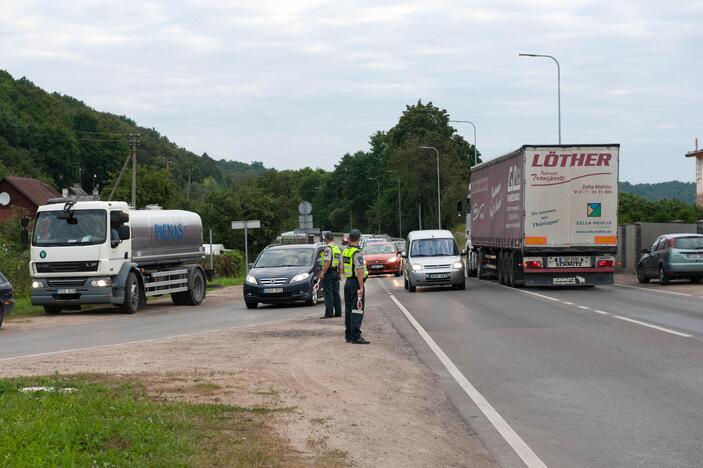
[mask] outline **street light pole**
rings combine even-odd
[[[464,120],[451,120],[448,122],[461,123],[466,123],[470,124],[473,128],[474,140],[474,154],[473,165],[470,167],[477,165],[477,136],[476,126],[472,121]]]
[[[402,238],[402,222],[401,199],[401,180],[399,176],[398,179],[398,210],[399,232],[399,238]],[[396,173],[399,171],[393,170],[389,170],[386,172],[391,173]]]
[[[437,185],[438,207],[438,229],[441,229],[441,206],[440,183],[440,177],[439,158],[439,154],[437,149],[433,147],[427,146],[420,146],[419,149],[430,149],[435,151],[437,159]]]
[[[550,58],[556,63],[557,67],[558,89],[558,140],[560,145],[562,141],[561,138],[561,111],[560,88],[560,65],[558,61],[555,57],[549,55],[539,54],[533,54],[519,53],[519,56],[530,57],[537,57]]]
[[[369,177],[370,180],[375,180],[377,183],[377,212],[378,230],[378,234],[381,234],[380,221],[380,182],[378,178],[374,177]]]

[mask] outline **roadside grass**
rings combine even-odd
[[[197,404],[168,401],[148,396],[145,383],[134,377],[114,378],[104,376],[82,375],[66,377],[56,375],[47,377],[0,379],[0,466],[288,466],[301,466],[306,464],[301,455],[290,447],[289,442],[274,433],[271,420],[274,414],[285,409],[258,407],[252,408],[218,404]],[[77,389],[71,393],[45,392],[22,393],[21,388],[34,386]],[[331,461],[325,457],[323,464]]]
[[[225,287],[237,285],[242,285],[244,281],[244,277],[219,277],[209,281],[207,285],[208,289],[221,287]]]
[[[33,306],[31,303],[31,298],[28,296],[24,297],[15,297],[16,302],[12,314],[5,319],[11,319],[14,317],[32,316],[39,315],[43,315],[44,311],[43,307],[39,306]]]

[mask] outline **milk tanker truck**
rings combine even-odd
[[[155,209],[133,210],[124,202],[85,201],[77,202],[62,198],[49,200],[48,204],[38,208],[31,241],[30,273],[32,277],[31,302],[44,308],[48,314],[59,313],[63,309],[80,309],[81,305],[110,304],[117,306],[125,313],[133,314],[145,304],[147,297],[169,294],[176,305],[198,305],[203,301],[206,291],[205,273],[197,261],[204,256],[202,240],[202,226],[200,216],[189,211]]]

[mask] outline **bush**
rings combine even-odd
[[[244,274],[244,258],[243,253],[237,250],[225,251],[220,255],[214,256],[213,261],[214,272],[217,277],[238,277]],[[210,260],[209,256],[206,256],[202,264],[203,268],[210,269]]]
[[[0,239],[0,271],[5,275],[12,285],[15,291],[16,296],[21,297],[30,293],[31,279],[28,266],[29,262],[29,252],[21,249],[16,245],[5,243]]]

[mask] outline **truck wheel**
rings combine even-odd
[[[640,283],[645,284],[650,282],[650,281],[645,274],[642,265],[638,265],[637,270],[637,278],[639,282]]]
[[[193,273],[192,284],[192,288],[183,293],[183,302],[185,305],[194,306],[200,305],[205,297],[206,293],[206,281],[203,272],[198,268],[196,268]]]
[[[175,306],[176,305],[184,305],[184,300],[182,291],[178,293],[174,293],[170,294],[172,300]]]
[[[662,265],[659,268],[659,279],[660,285],[668,285],[669,283],[669,277],[665,272]]]
[[[124,303],[120,306],[122,313],[129,314],[133,314],[138,310],[140,301],[140,287],[138,278],[134,272],[130,272],[127,277],[125,285]]]
[[[43,306],[45,313],[51,315],[59,314],[61,312],[62,308],[59,306],[50,306],[46,305],[44,306]]]
[[[245,301],[245,304],[248,309],[256,309],[258,306],[258,302]]]

